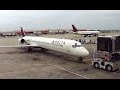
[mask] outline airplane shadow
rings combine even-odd
[[[11,55],[14,54],[12,55],[17,54],[32,54],[36,56],[40,56],[38,55],[41,54],[47,56],[58,58],[62,58],[60,59],[65,60],[73,62],[77,62],[78,64],[78,60],[77,60],[71,56],[69,55],[56,52],[49,50],[41,51],[41,49],[37,48],[36,50],[36,48],[29,52],[28,53],[27,49],[23,49],[22,47],[22,49],[20,48],[15,50],[9,51],[0,52],[0,54],[7,54]],[[38,58],[34,57],[33,60],[38,60]]]

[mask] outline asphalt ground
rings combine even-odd
[[[103,70],[99,69],[95,69],[90,63],[87,64],[78,62],[78,58],[73,56],[68,55],[48,50],[48,51],[43,52],[39,49],[33,49],[33,51],[28,53],[26,48],[0,48],[0,79],[120,79],[120,70],[114,72],[110,72]],[[89,39],[96,40],[96,37],[84,37],[80,35],[70,34],[57,34],[55,35],[40,35],[43,37],[65,38],[70,39]],[[13,37],[7,37],[5,38],[1,37],[0,40],[0,46],[14,45],[18,45],[18,38],[21,38],[17,36]],[[92,57],[94,49],[96,46],[96,44],[83,44],[83,46],[87,48],[91,54],[83,60],[88,61],[92,60]]]

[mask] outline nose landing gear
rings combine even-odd
[[[83,58],[81,57],[79,57],[78,60],[78,62],[82,63],[83,62]]]

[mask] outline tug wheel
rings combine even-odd
[[[94,67],[96,68],[100,68],[99,63],[94,63]]]
[[[113,69],[111,65],[107,65],[106,68],[106,70],[111,72]]]

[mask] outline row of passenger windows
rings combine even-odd
[[[73,48],[78,47],[84,47],[81,45],[77,45],[77,43],[74,44],[76,45],[72,45]]]
[[[51,43],[56,44],[65,44],[65,42],[63,41],[54,41]]]

